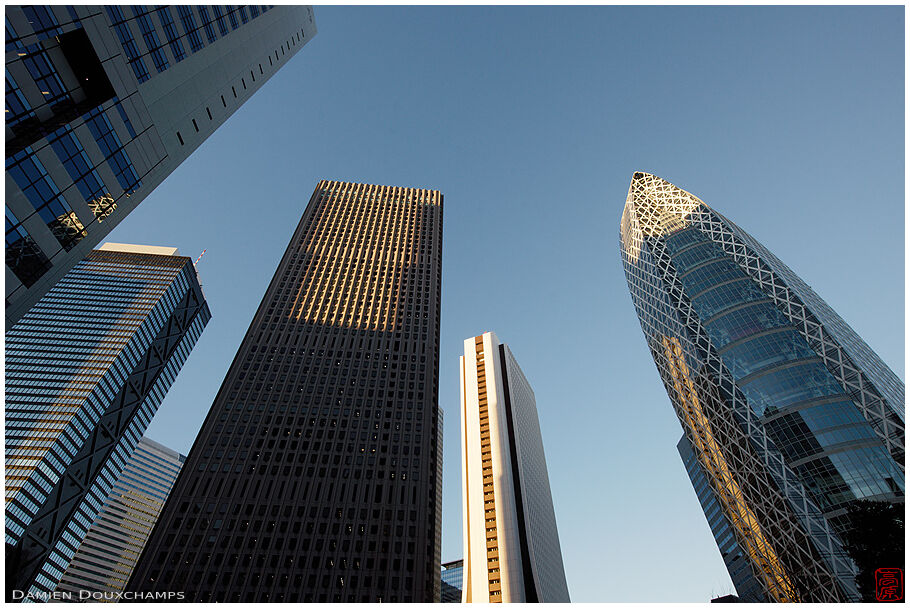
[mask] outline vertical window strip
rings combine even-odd
[[[245,24],[249,21],[244,5],[240,5],[237,9],[240,15],[242,23]]]
[[[26,287],[31,287],[52,265],[47,257],[28,232],[7,206],[6,211],[6,264]]]
[[[255,18],[259,16],[259,7],[254,5],[250,5],[249,9],[251,18]]]
[[[232,30],[236,30],[239,26],[236,15],[237,9],[235,8],[230,8],[230,5],[228,5],[229,8],[228,15],[232,28]]]
[[[207,7],[203,5],[199,5],[197,8],[208,42],[213,43],[218,39],[214,29],[213,20],[208,11]]]
[[[202,49],[204,45],[198,33],[198,27],[196,24],[195,17],[190,7],[183,5],[178,5],[177,10],[183,26],[190,43],[191,51],[194,53]]]
[[[65,125],[48,138],[50,145],[73,180],[87,204],[99,222],[113,213],[117,205],[90,161],[81,143],[75,135],[69,125]]]
[[[177,63],[183,60],[186,56],[183,46],[170,10],[168,6],[161,6],[156,9],[161,25],[164,31],[172,52]]]
[[[44,97],[45,104],[53,104],[63,101],[71,100],[70,96],[51,61],[49,60],[45,51],[38,43],[24,47],[25,55],[22,62],[33,79]]]
[[[62,34],[63,30],[59,27],[59,23],[48,6],[27,5],[23,5],[22,9],[39,40]]]
[[[168,69],[169,65],[166,56],[162,50],[162,44],[155,28],[149,16],[148,10],[141,5],[131,7],[140,27],[147,49],[151,55],[157,71],[160,73]]]
[[[6,74],[6,124],[11,127],[27,119],[36,117],[29,104],[18,86],[7,69]]]
[[[64,249],[69,251],[88,234],[84,227],[63,196],[43,165],[29,146],[6,160],[7,172],[17,184]]]
[[[8,15],[6,18],[6,51],[23,51],[24,46],[15,30],[9,20]]]
[[[83,116],[87,126],[94,137],[121,186],[127,195],[133,192],[141,186],[138,176],[107,116],[99,108],[95,108]]]
[[[121,7],[117,6],[107,6],[105,7],[112,25],[117,33],[117,35],[128,61],[128,63],[133,70],[138,82],[141,83],[146,81],[150,78],[150,74],[147,69],[127,23]]]
[[[221,35],[222,37],[226,36],[229,32],[226,24],[222,7],[217,5],[213,5],[212,9]]]
[[[132,138],[136,138],[137,134],[133,127],[129,118],[118,98],[114,96],[113,100],[120,116],[123,121],[126,128],[128,132]]]

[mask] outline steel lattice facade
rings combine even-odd
[[[127,589],[138,591],[184,591],[186,601],[277,602],[353,601],[431,602],[439,599],[440,577],[441,419],[437,402],[443,196],[437,191],[321,180],[315,190],[234,359]]]
[[[855,567],[845,554],[837,532],[849,524],[843,516],[850,503],[859,498],[903,502],[903,384],[841,318],[786,266],[742,230],[689,193],[651,174],[635,173],[621,221],[621,251],[628,284],[645,338],[684,430],[684,441],[696,458],[699,471],[689,471],[693,481],[702,476],[710,480],[711,497],[698,494],[703,503],[719,503],[740,551],[748,558],[752,573],[736,572],[743,596],[756,597],[754,581],[759,582],[764,599],[774,601],[856,601]]]
[[[54,590],[182,365],[211,316],[190,258],[173,255],[174,249],[144,248],[172,252],[167,254],[135,253],[101,248],[90,253],[7,333],[5,438],[7,595],[15,589],[37,595]]]

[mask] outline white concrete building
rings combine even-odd
[[[464,355],[461,359],[464,549],[463,602],[568,602],[569,598],[552,500],[534,393],[511,352],[491,331],[464,341]]]

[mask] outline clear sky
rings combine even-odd
[[[208,250],[198,267],[213,316],[147,432],[151,438],[187,453],[319,178],[441,189],[445,196],[440,405],[445,411],[443,560],[462,557],[458,361],[464,339],[490,329],[509,344],[535,390],[571,597],[575,601],[703,601],[734,590],[674,446],[682,433],[644,341],[627,289],[619,254],[619,220],[633,171],[650,171],[689,191],[754,235],[796,271],[852,325],[903,379],[904,373],[904,7],[618,7],[316,7],[318,35],[109,236],[110,241],[175,246],[191,257]]]

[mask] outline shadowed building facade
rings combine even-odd
[[[54,590],[181,367],[211,316],[191,259],[177,255],[175,248],[106,244],[81,261],[6,333],[5,453],[7,598],[16,590],[37,594]]]
[[[846,509],[857,499],[904,502],[904,385],[856,333],[791,270],[744,231],[692,195],[655,176],[635,172],[621,220],[621,252],[629,288],[648,345],[685,434],[679,448],[703,507],[719,506],[724,522],[706,512],[740,597],[756,601],[856,601],[855,566],[845,553],[838,532],[846,529]]]
[[[438,397],[439,304],[441,291],[442,195],[437,191],[321,180],[313,194],[225,378],[128,587],[133,590],[183,590],[188,601],[315,601],[432,602],[439,598],[441,454]]]
[[[62,277],[317,33],[310,6],[54,6],[7,6],[6,11],[6,313],[8,329]]]
[[[463,601],[483,603],[520,602],[568,602],[569,598],[534,393],[508,346],[500,342],[494,333],[487,332],[464,341],[464,356],[460,357],[462,388],[462,426],[464,545]]]
[[[56,590],[70,592],[74,600],[89,592],[88,600],[111,599],[116,592],[123,591],[186,457],[144,436],[134,451],[60,582]]]

